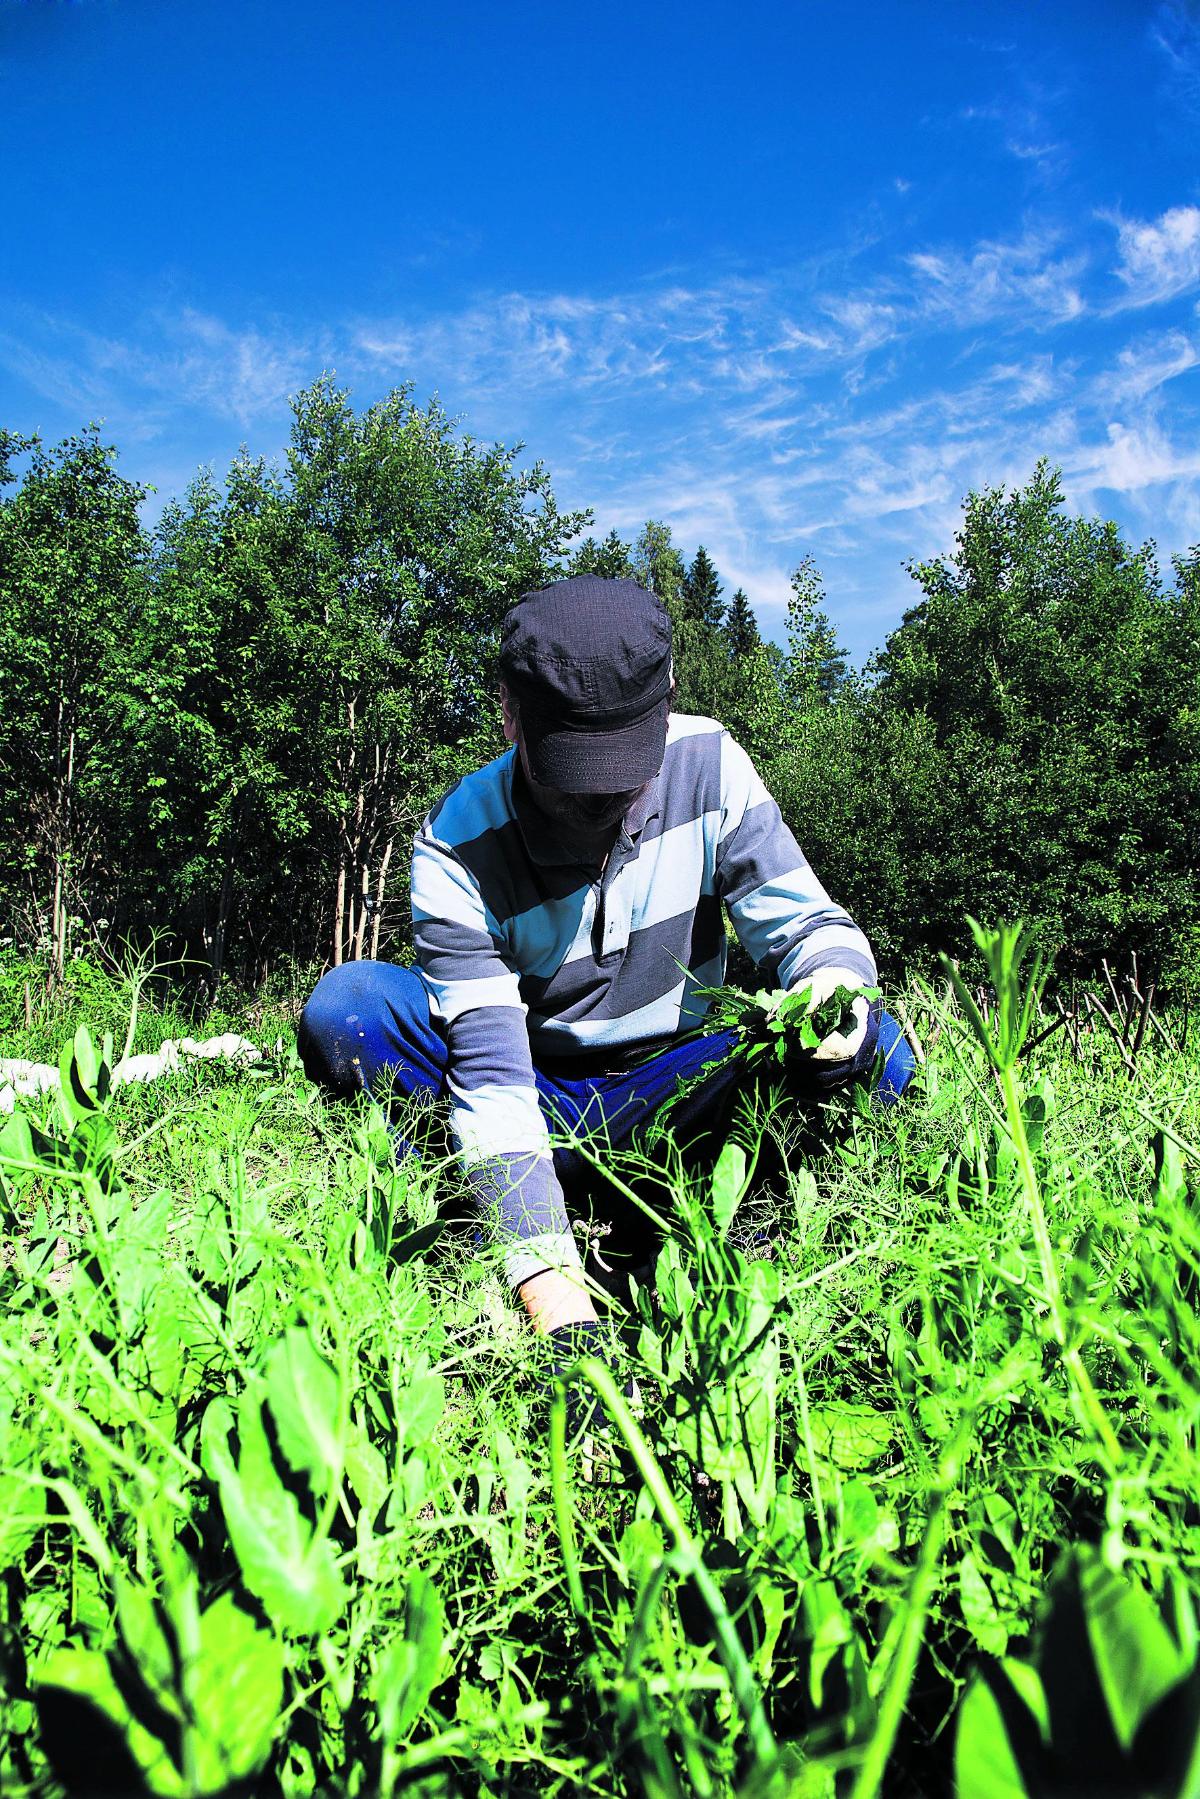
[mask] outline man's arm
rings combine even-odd
[[[412,906],[417,959],[430,987],[432,1011],[447,1037],[451,1131],[481,1205],[497,1215],[505,1252],[506,1273],[540,1331],[595,1317],[583,1285],[582,1267],[551,1158],[548,1134],[539,1106],[518,977],[502,956],[499,928],[487,912],[477,881],[450,845],[438,840],[427,823],[415,839],[412,866]]]
[[[873,986],[877,978],[874,958],[866,938],[845,909],[831,899],[804,856],[748,756],[726,732],[721,739],[721,824],[716,856],[717,888],[743,947],[780,987],[790,989],[810,984],[817,1005],[839,986]],[[846,1079],[871,1064],[878,1024],[865,999],[855,1001],[855,1030],[829,1039],[815,1054],[815,1060],[827,1065],[830,1082]]]

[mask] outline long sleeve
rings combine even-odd
[[[825,968],[844,970],[870,986],[876,982],[876,967],[869,943],[846,910],[831,899],[804,856],[748,756],[726,732],[721,738],[721,815],[716,856],[716,885],[739,939],[748,954],[784,988],[792,989]]]
[[[495,1214],[504,1241],[506,1274],[515,1288],[546,1267],[578,1267],[579,1258],[551,1157],[548,1132],[539,1107],[523,1005],[516,973],[505,958],[501,927],[487,912],[477,879],[452,847],[436,838],[428,822],[415,839],[412,866],[412,906],[417,959],[430,987],[432,1012],[447,1036],[452,1135],[482,1205]]]

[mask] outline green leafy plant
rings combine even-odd
[[[650,1274],[610,1316],[605,1357],[568,1371],[610,1419],[608,1482],[590,1482],[554,1401],[546,1440],[544,1360],[505,1302],[487,1248],[445,1221],[461,1204],[452,1169],[435,1154],[398,1164],[382,1111],[326,1105],[285,1052],[263,1076],[202,1070],[176,1089],[111,1087],[112,1048],[78,1032],[60,1058],[61,1091],[21,1102],[0,1126],[0,1785],[19,1799],[64,1799],[96,1790],[187,1795],[524,1792],[742,1796],[1029,1795],[1117,1789],[1172,1799],[1194,1790],[1200,1326],[1200,1070],[1172,1015],[1130,1061],[1112,1032],[1057,1029],[1028,934],[979,931],[975,949],[989,982],[908,991],[905,1003],[928,1052],[922,1101],[886,1111],[852,1099],[819,1139],[764,1084],[707,1170],[665,1138],[640,1160],[591,1144],[594,1177],[651,1209],[660,1238]],[[764,1074],[803,1043],[804,1010],[731,1000]]]

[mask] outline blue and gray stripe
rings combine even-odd
[[[452,1120],[458,1143],[484,1197],[491,1195],[511,1243],[509,1277],[525,1279],[540,1255],[562,1267],[576,1260],[536,1093],[531,1053],[604,1065],[642,1046],[657,1046],[702,1022],[705,1006],[695,990],[722,981],[725,962],[724,909],[746,950],[776,984],[790,987],[822,967],[836,966],[873,983],[876,971],[867,940],[816,878],[745,752],[712,719],[674,716],[661,772],[632,810],[602,872],[571,861],[548,820],[532,805],[513,751],[459,782],[432,812],[415,839],[412,872],[414,937],[435,1013],[448,1037]]]

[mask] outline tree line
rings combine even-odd
[[[970,493],[952,555],[909,563],[916,600],[864,671],[849,670],[811,560],[794,570],[783,645],[764,639],[749,595],[727,590],[703,545],[688,556],[653,519],[633,539],[591,536],[592,513],[559,511],[546,468],[520,466],[520,449],[482,445],[405,386],[360,414],[329,377],[298,395],[283,463],[240,454],[220,483],[206,471],[147,528],[138,487],[94,426],[55,447],[0,431],[0,938],[46,956],[53,979],[82,942],[163,941],[214,994],[223,976],[254,986],[283,962],[311,966],[406,950],[408,838],[426,809],[455,778],[500,751],[494,659],[502,613],[520,593],[567,573],[631,574],[662,596],[675,622],[677,707],[719,717],[748,748],[826,884],[861,919],[889,973],[965,947],[964,915],[1029,917],[1080,971],[1136,951],[1168,982],[1190,985],[1200,964],[1200,554],[1176,559],[1164,580],[1151,545],[1129,547],[1114,524],[1069,516],[1056,472],[1041,464],[1024,490]]]

